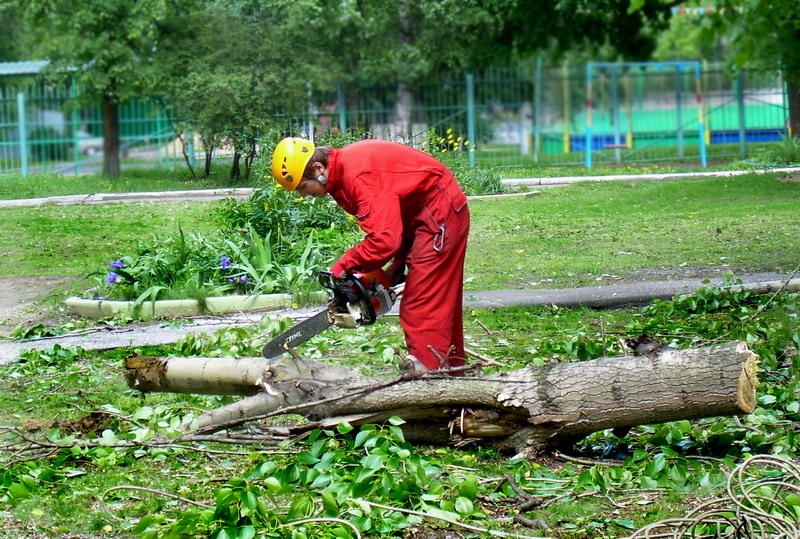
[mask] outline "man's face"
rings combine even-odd
[[[300,183],[296,191],[303,197],[312,196],[317,198],[321,198],[325,196],[325,185],[318,179],[325,174],[325,168],[320,162],[315,162],[312,167],[313,173],[313,178],[304,178]]]
[[[325,196],[325,186],[318,181],[314,180],[303,179],[300,183],[296,191],[303,197],[312,196],[317,198],[321,198]]]

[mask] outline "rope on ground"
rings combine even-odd
[[[747,459],[733,470],[727,481],[725,496],[707,501],[682,518],[670,519],[651,524],[635,532],[629,539],[682,538],[701,539],[705,538],[794,539],[800,536],[800,522],[797,506],[800,501],[800,467],[790,460],[768,455],[757,455]]]

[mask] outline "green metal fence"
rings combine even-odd
[[[79,106],[77,86],[71,85],[49,85],[40,83],[21,86],[0,86],[0,173],[21,173],[25,175],[40,172],[75,174],[100,171],[103,147],[103,114],[98,106]],[[128,164],[156,164],[164,166],[183,160],[180,147],[174,140],[175,136],[161,107],[134,99],[120,107],[120,143],[123,156]]]
[[[540,165],[582,165],[588,167],[661,161],[692,162],[705,166],[709,159],[746,157],[789,134],[787,98],[779,72],[743,70],[732,76],[721,67],[695,62],[676,62],[545,66],[540,62],[510,70],[492,70],[415,88],[412,115],[412,143],[423,144],[432,137],[447,140],[449,132],[473,143],[472,164],[508,167],[528,167]],[[295,128],[295,134],[307,134],[314,129],[355,128],[378,138],[402,138],[393,127],[397,89],[344,87],[320,100],[327,103],[324,112],[312,111],[314,128]]]
[[[540,60],[511,69],[492,69],[407,88],[405,93],[396,86],[338,86],[314,95],[309,110],[291,117],[285,131],[294,135],[313,136],[330,129],[353,129],[376,138],[401,139],[416,145],[446,151],[476,166],[529,167],[544,165],[614,166],[654,161],[687,161],[703,165],[710,159],[748,156],[787,135],[787,99],[779,72],[743,70],[730,76],[721,67],[694,62],[567,65],[547,66]],[[40,83],[23,86],[3,86],[0,79],[0,173],[49,171],[73,174],[98,171],[101,158],[103,121],[99,107],[78,107],[79,88],[73,84],[55,87]],[[160,106],[136,101],[122,106],[120,120],[123,165],[181,166],[184,151]],[[407,103],[409,114],[405,129],[398,126],[398,102]],[[189,150],[190,159],[200,158],[205,149],[196,141]],[[218,159],[230,159],[232,152],[223,147],[214,150]]]

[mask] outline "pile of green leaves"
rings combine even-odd
[[[429,459],[419,455],[405,439],[401,428],[402,420],[394,419],[384,426],[367,425],[357,432],[348,424],[340,424],[335,431],[313,431],[307,440],[300,442],[301,451],[289,459],[270,459],[259,463],[243,477],[233,477],[217,490],[213,508],[183,512],[173,523],[160,515],[145,516],[134,531],[146,538],[201,535],[220,538],[253,537],[260,530],[272,530],[267,536],[284,537],[353,537],[353,529],[372,536],[389,534],[422,522],[419,516],[400,509],[429,512],[455,519],[468,516],[475,512],[476,480],[462,484],[454,496],[446,496],[447,489],[439,477],[443,470]],[[380,499],[380,506],[366,500]],[[397,508],[382,504],[394,504]]]
[[[33,508],[80,504],[90,508],[100,498],[122,523],[98,509],[81,517],[87,530],[111,529],[147,537],[209,536],[219,538],[266,536],[309,537],[393,536],[432,526],[471,526],[474,532],[487,529],[520,532],[511,518],[504,524],[494,519],[517,514],[544,522],[562,537],[618,537],[651,522],[682,515],[700,499],[721,493],[730,470],[749,455],[760,453],[796,457],[800,448],[793,427],[800,420],[797,385],[800,344],[800,297],[786,292],[759,294],[736,288],[732,275],[729,283],[626,312],[538,307],[470,311],[465,326],[468,346],[496,359],[484,372],[621,354],[619,337],[645,334],[679,348],[742,338],[761,358],[761,383],[756,411],[740,418],[716,418],[640,426],[620,440],[603,430],[580,442],[574,449],[582,458],[597,459],[609,442],[617,444],[612,462],[570,463],[557,467],[526,460],[506,460],[494,450],[419,447],[407,442],[398,420],[354,429],[347,425],[315,431],[306,439],[268,453],[242,447],[238,455],[215,443],[172,443],[180,425],[192,420],[198,409],[215,408],[231,398],[148,394],[146,404],[124,385],[116,366],[124,352],[91,356],[80,350],[31,351],[1,373],[6,383],[18,384],[5,405],[4,414],[25,412],[45,416],[79,407],[88,391],[111,420],[97,433],[80,436],[55,427],[42,434],[51,446],[37,458],[22,459],[11,453],[1,454],[0,501],[20,516]],[[384,318],[371,327],[320,335],[297,349],[302,356],[344,362],[364,373],[397,375],[392,349],[403,339],[396,320]],[[193,335],[172,346],[135,351],[140,354],[202,356],[257,355],[265,339],[289,326],[266,317],[257,328],[232,328],[209,335]],[[123,488],[107,491],[118,484],[144,485],[193,500],[200,506],[190,507],[158,495],[132,495]],[[9,431],[4,437],[12,448],[28,442]],[[191,451],[216,450],[220,464]],[[522,511],[518,507],[530,497],[541,501]],[[153,467],[174,470],[175,474],[153,474]]]

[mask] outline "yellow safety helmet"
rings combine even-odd
[[[289,137],[284,139],[278,144],[273,153],[272,162],[273,174],[278,183],[288,190],[293,191],[298,187],[302,179],[306,167],[313,155],[315,150],[315,145],[312,141],[305,139],[293,137]]]

